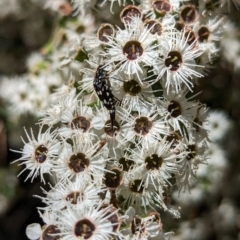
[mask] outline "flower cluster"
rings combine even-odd
[[[175,217],[180,217],[179,209],[171,204],[170,195],[173,188],[177,188],[179,195],[186,190],[197,180],[197,171],[200,165],[206,164],[207,155],[210,141],[204,125],[207,119],[207,107],[200,103],[192,93],[199,78],[207,74],[218,52],[218,42],[221,37],[224,18],[217,15],[203,18],[197,7],[184,0],[142,0],[135,5],[126,5],[119,14],[123,27],[116,27],[108,23],[99,25],[95,35],[87,29],[80,36],[75,24],[65,23],[63,33],[59,47],[55,54],[63,53],[61,60],[52,53],[52,68],[59,66],[62,70],[63,77],[71,76],[71,81],[55,94],[55,103],[45,109],[39,123],[40,129],[37,138],[26,132],[27,138],[21,151],[22,156],[15,161],[24,166],[23,171],[30,170],[27,178],[33,179],[39,174],[41,181],[46,182],[46,174],[52,176],[51,191],[43,190],[45,197],[39,196],[46,205],[40,209],[40,214],[46,224],[41,228],[37,223],[27,227],[27,234],[30,239],[45,239],[50,236],[59,239],[89,239],[93,240],[110,239],[168,239],[171,233],[164,233],[159,212],[167,212]],[[84,1],[76,0],[72,2],[75,14],[82,14],[75,20],[85,22],[83,17],[94,4],[87,1],[86,9],[82,7]],[[125,5],[127,1],[118,1],[119,5]],[[114,1],[110,1],[111,12]]]

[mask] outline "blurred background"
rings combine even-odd
[[[162,216],[165,231],[175,231],[173,239],[196,240],[233,240],[240,239],[240,12],[233,6],[228,17],[232,24],[227,25],[220,45],[220,56],[216,61],[208,76],[199,80],[198,84],[195,88],[195,92],[202,92],[198,96],[200,101],[208,106],[210,118],[207,127],[213,134],[214,143],[209,151],[209,164],[199,170],[199,183],[191,189],[191,193],[184,193],[179,198],[177,192],[172,194],[171,198],[174,205],[181,205],[182,219],[173,219],[167,216]],[[6,95],[11,100],[15,99],[17,94],[12,91],[21,88],[17,83],[21,82],[23,90],[27,88],[22,82],[30,80],[29,68],[33,73],[33,68],[31,64],[41,58],[41,54],[45,54],[48,44],[52,42],[52,37],[60,18],[64,19],[69,6],[62,6],[56,10],[52,7],[44,6],[33,0],[0,0],[0,143],[0,240],[8,239],[21,240],[27,239],[25,232],[26,226],[34,222],[42,223],[36,208],[41,206],[41,201],[32,195],[42,195],[41,184],[37,178],[32,182],[23,182],[28,173],[24,173],[17,177],[21,169],[15,164],[10,163],[21,156],[10,149],[18,150],[23,146],[20,136],[25,137],[23,127],[35,129],[35,124],[39,117],[29,111],[24,114],[20,114],[16,117],[8,112],[20,112],[21,108],[27,108],[26,103],[19,105],[10,100],[10,110],[7,106]],[[38,87],[36,94],[47,94]],[[63,82],[56,80],[53,85],[58,86]],[[33,76],[41,84],[36,71]],[[20,93],[21,99],[24,100],[24,94]],[[96,15],[100,13],[90,10]]]

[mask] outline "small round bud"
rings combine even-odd
[[[152,19],[147,19],[144,23],[144,25],[148,28],[146,29],[150,29],[150,33],[154,35],[154,34],[158,34],[156,35],[160,36],[162,35],[162,29],[163,31],[162,25],[158,20]]]
[[[124,23],[129,23],[131,22],[133,17],[137,17],[141,19],[142,19],[142,15],[143,17],[141,10],[137,6],[129,5],[127,6],[121,11],[120,16],[120,20]]]
[[[186,24],[191,24],[195,22],[196,22],[199,17],[199,16],[194,5],[186,5],[181,9],[180,14],[181,20]]]
[[[108,36],[112,36],[110,37],[114,36],[115,32],[114,26],[110,24],[106,23],[108,24],[101,24],[98,30],[97,35],[98,39],[103,42],[107,42],[110,40],[106,37]]]
[[[152,6],[154,10],[154,12],[158,15],[156,16],[163,17],[166,15],[166,14],[171,12],[172,10],[172,5],[166,0],[155,0],[154,2],[153,0]]]

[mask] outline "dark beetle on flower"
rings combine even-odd
[[[111,90],[111,87],[109,81],[109,76],[107,71],[105,70],[104,65],[99,65],[96,71],[96,72],[93,83],[94,88],[100,100],[107,109],[109,110],[111,122],[111,128],[113,129],[115,119],[115,115],[116,109],[115,107],[118,100],[117,99],[113,94]]]

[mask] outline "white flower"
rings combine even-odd
[[[144,64],[152,66],[158,55],[154,42],[155,38],[146,27],[142,28],[143,24],[141,19],[134,17],[132,21],[124,24],[125,28],[123,31],[119,27],[115,37],[109,37],[109,41],[105,44],[110,47],[104,52],[101,54],[107,58],[106,65],[109,65],[113,63],[118,62],[115,67],[114,74],[116,74],[120,71],[122,71],[129,75],[132,74],[138,74],[143,72],[142,68]],[[138,75],[139,82],[141,80]]]
[[[196,176],[198,167],[201,164],[206,164],[207,154],[207,148],[208,150],[205,140],[200,141],[196,141],[196,139],[186,139],[185,137],[185,144],[186,154],[180,158],[178,160],[178,173],[176,176],[177,183],[179,186],[179,192],[183,189],[184,192],[186,188],[190,189],[191,184],[195,183],[197,178]]]
[[[111,239],[112,236],[116,236],[119,234],[114,232],[114,229],[121,223],[118,221],[111,221],[111,216],[117,215],[117,210],[111,211],[112,205],[105,207],[100,203],[97,207],[91,206],[84,204],[79,204],[78,210],[72,209],[69,207],[65,210],[59,212],[60,216],[59,221],[59,229],[61,230],[62,240],[77,240],[81,239],[102,240]]]
[[[0,95],[8,104],[8,109],[11,114],[10,113],[11,118],[16,118],[23,114],[29,113],[36,114],[36,107],[32,98],[36,92],[35,89],[32,89],[29,80],[25,74],[21,76],[9,78],[4,78],[1,83],[0,90]],[[45,103],[45,99],[46,95],[44,93],[42,99]]]
[[[166,88],[168,93],[170,87],[172,86],[177,92],[181,90],[183,86],[185,86],[192,91],[193,84],[190,80],[194,77],[203,77],[203,75],[196,71],[195,72],[195,68],[199,65],[195,62],[195,58],[199,57],[203,52],[203,50],[194,47],[194,42],[190,45],[187,43],[189,35],[186,39],[185,32],[180,32],[182,33],[171,31],[170,33],[165,35],[163,39],[161,39],[161,47],[159,50],[159,57],[154,65],[157,74],[159,79],[161,79]]]
[[[167,142],[161,141],[163,142],[154,141],[150,146],[144,145],[132,150],[132,154],[130,158],[133,161],[138,165],[130,171],[133,176],[137,177],[141,177],[146,188],[150,182],[154,185],[155,189],[157,189],[159,184],[163,186],[167,183],[171,185],[169,181],[173,174],[177,172],[176,163],[176,156],[169,151],[171,145]]]
[[[114,96],[120,99],[120,103],[121,107],[125,109],[129,112],[136,110],[137,110],[143,106],[145,106],[146,108],[148,102],[152,100],[154,98],[153,93],[153,91],[151,87],[151,82],[146,75],[146,71],[142,74],[138,74],[141,80],[141,83],[138,79],[137,75],[135,74],[128,75],[124,73],[116,75],[116,79],[114,76],[110,79],[112,83]]]
[[[104,168],[108,159],[104,159],[102,156],[103,149],[98,150],[99,146],[99,142],[94,145],[90,142],[86,143],[82,143],[81,138],[76,134],[71,138],[72,144],[70,144],[64,141],[61,152],[59,155],[59,158],[56,163],[57,164],[53,169],[56,173],[59,180],[63,181],[68,178],[70,179],[79,178],[80,181],[92,181],[91,177],[102,173],[106,170]]]
[[[22,157],[11,163],[20,162],[19,165],[25,165],[25,168],[18,175],[22,174],[25,170],[31,170],[27,177],[25,181],[30,177],[32,182],[34,178],[40,175],[41,181],[45,182],[43,175],[45,173],[51,174],[52,168],[53,168],[54,160],[59,153],[60,143],[56,139],[56,131],[50,132],[50,127],[45,133],[41,133],[42,129],[41,127],[36,140],[34,136],[31,128],[31,135],[30,137],[25,129],[25,132],[27,136],[28,142],[26,142],[22,139],[24,146],[22,151],[11,150],[22,154]]]
[[[130,141],[136,143],[148,144],[146,145],[148,146],[156,140],[160,140],[163,138],[162,135],[167,135],[168,133],[169,128],[167,127],[166,123],[157,112],[155,107],[149,107],[147,108],[141,108],[139,112],[133,112],[133,114],[131,114],[125,110],[119,111],[118,114],[122,116],[120,117],[126,122],[123,126],[123,136],[125,141]]]
[[[123,197],[125,199],[122,203],[123,207],[126,206],[133,206],[138,214],[145,212],[146,213],[148,208],[154,209],[160,207],[166,210],[167,208],[164,202],[163,191],[160,185],[159,185],[157,191],[155,187],[152,183],[147,184],[149,185],[145,187],[145,182],[140,178],[134,178],[131,174],[127,173],[124,176],[124,181],[122,185],[117,189],[117,194]]]
[[[53,218],[57,217],[51,212],[45,211],[43,215],[39,210],[39,213],[44,223],[47,223],[41,227],[41,225],[37,223],[34,223],[27,226],[26,230],[26,234],[29,239],[33,240],[40,239],[38,240],[43,240],[51,234],[55,234],[54,237],[59,238],[59,235],[58,235],[60,232],[58,228],[55,224],[55,219]]]
[[[95,128],[98,135],[100,139],[104,139],[108,144],[109,150],[112,153],[116,156],[116,152],[115,152],[118,148],[123,147],[123,146],[126,142],[124,141],[124,137],[123,122],[116,109],[116,111],[115,120],[113,125],[113,129],[112,129],[110,116],[108,110],[102,106],[102,108],[97,108],[96,111],[95,115],[92,120],[93,128]]]
[[[46,197],[42,197],[38,196],[37,197],[41,198],[43,202],[48,206],[44,208],[51,209],[54,213],[54,211],[58,211],[63,209],[69,205],[70,202],[72,204],[72,208],[76,208],[77,209],[79,204],[93,205],[99,202],[100,198],[99,193],[103,190],[98,188],[93,184],[86,181],[81,181],[78,179],[74,180],[76,181],[71,181],[67,178],[64,182],[59,182],[48,192],[44,190],[43,191],[46,195]]]
[[[230,128],[231,127],[231,123],[225,112],[214,110],[216,111],[211,111],[209,112],[208,123],[207,121],[204,125],[204,128],[209,131],[209,136],[210,140],[215,141],[221,140]]]
[[[166,122],[168,122],[172,127],[174,131],[178,131],[182,134],[183,134],[183,130],[181,125],[183,124],[187,130],[191,130],[193,122],[196,117],[197,111],[199,107],[199,106],[198,102],[193,101],[189,101],[192,97],[187,99],[186,96],[188,92],[188,88],[185,88],[179,92],[172,91],[166,92],[164,90],[164,96],[163,100],[158,100],[159,105],[158,103],[159,114],[164,116]]]
[[[29,225],[28,225],[26,229],[26,233],[27,237],[31,240],[34,240],[39,239],[42,233],[41,225],[37,223],[33,223]]]
[[[94,115],[91,107],[85,106],[84,102],[81,99],[76,106],[75,107],[75,108],[66,109],[61,113],[60,120],[63,124],[63,126],[58,130],[59,134],[65,137],[65,138],[69,138],[73,135],[77,133],[79,133],[79,135],[78,136],[82,138],[82,142],[87,142],[94,138],[95,134],[92,131],[92,119]]]
[[[210,19],[209,19],[204,23],[197,22],[193,27],[193,30],[196,34],[198,41],[198,47],[203,50],[207,54],[210,61],[212,61],[218,50],[218,48],[215,43],[216,42],[220,40],[223,32],[224,24],[224,17],[220,18],[218,15],[217,17]]]

